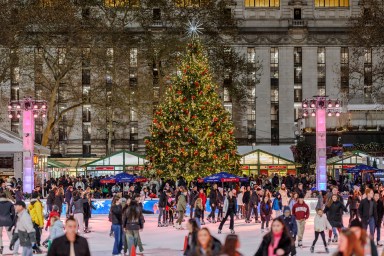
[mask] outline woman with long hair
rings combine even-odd
[[[332,255],[337,256],[352,256],[350,255],[358,256],[362,256],[364,255],[364,251],[362,246],[361,245],[358,241],[358,239],[354,233],[350,230],[343,230],[340,234],[340,239],[339,243],[338,250],[335,254]]]
[[[62,187],[58,188],[55,188],[54,202],[53,205],[57,205],[59,209],[59,217],[61,214],[62,210],[62,206],[64,202],[64,191]]]
[[[195,210],[194,220],[195,219],[197,224],[200,229],[201,225],[200,219],[204,216],[203,215],[204,207],[203,206],[202,199],[201,198],[197,198],[195,202],[194,208]]]
[[[324,212],[327,216],[327,218],[329,222],[333,229],[329,231],[329,236],[328,243],[329,245],[331,241],[332,231],[334,235],[334,237],[331,242],[337,242],[338,240],[338,236],[337,231],[340,233],[342,226],[343,228],[343,223],[342,219],[343,211],[347,213],[347,210],[343,203],[340,201],[338,196],[334,194],[328,201],[325,207]]]
[[[225,200],[223,210],[225,212],[225,216],[220,223],[218,230],[219,235],[220,234],[223,226],[226,221],[227,221],[228,217],[230,217],[230,231],[232,235],[234,232],[234,216],[236,213],[236,199],[233,195],[233,193],[234,192],[230,191],[228,192],[228,196]]]
[[[127,247],[129,255],[130,255],[132,246],[133,246],[137,247],[138,243],[139,235],[139,230],[143,230],[144,221],[141,209],[138,204],[135,200],[132,200],[129,206],[126,206],[122,216],[122,223],[126,237],[127,241]]]
[[[214,239],[211,235],[210,231],[206,228],[203,228],[198,231],[197,236],[197,240],[196,247],[187,255],[190,256],[218,256],[220,253],[221,249],[221,245],[219,241]]]
[[[292,192],[291,195],[291,197],[289,201],[288,205],[291,210],[293,209],[293,205],[297,203],[298,199],[298,193],[294,192]]]
[[[349,222],[350,224],[353,219],[358,217],[358,208],[360,201],[360,194],[358,190],[354,190],[356,191],[351,191],[347,201],[346,207],[350,206],[349,207],[350,215]]]
[[[112,229],[114,236],[114,242],[112,254],[114,255],[118,255],[121,253],[122,247],[122,210],[121,201],[120,197],[116,196],[112,199],[112,204],[110,209],[110,213],[112,225]]]
[[[272,214],[272,204],[269,197],[265,196],[260,204],[260,208],[261,224],[261,232],[264,232],[264,226],[266,223],[266,228],[268,231],[269,224]]]
[[[240,248],[240,243],[237,235],[233,234],[229,234],[226,238],[224,245],[222,248],[221,256],[242,256],[242,254],[236,250],[239,248]]]
[[[188,242],[184,255],[188,255],[196,246],[197,242],[197,234],[199,230],[199,227],[196,219],[189,219],[188,223],[187,224],[187,228],[189,232],[188,235]]]
[[[288,255],[291,253],[292,247],[293,241],[292,243],[292,238],[284,222],[281,218],[275,218],[272,223],[271,231],[264,236],[259,248],[255,255],[256,256],[267,256]]]

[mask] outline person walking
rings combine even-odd
[[[320,207],[318,210],[317,208],[317,212],[314,219],[314,224],[315,238],[310,249],[311,253],[315,252],[314,251],[314,248],[320,234],[323,241],[323,245],[324,243],[326,253],[329,253],[329,251],[325,237],[325,230],[329,229],[333,228],[332,227],[328,220],[326,216],[324,216],[323,211]]]
[[[220,223],[218,230],[219,235],[220,234],[222,230],[222,228],[225,222],[227,221],[229,215],[230,219],[230,230],[231,234],[234,234],[235,233],[234,228],[234,217],[236,213],[237,206],[236,205],[236,199],[233,195],[233,192],[229,190],[228,195],[225,199],[224,203],[223,212],[225,212],[225,216]]]
[[[264,232],[264,226],[266,223],[266,228],[268,232],[269,222],[270,221],[272,214],[272,206],[269,197],[265,196],[262,201],[260,205],[261,226],[261,232]]]
[[[66,204],[66,217],[68,218],[72,213],[71,204],[72,198],[73,188],[72,186],[68,186],[66,191],[65,192],[64,201]]]
[[[376,234],[377,238],[376,241],[376,245],[380,247],[384,245],[380,242],[381,236],[381,226],[383,221],[384,209],[383,200],[380,196],[379,192],[375,192],[374,195],[374,200],[376,204],[377,214],[377,221],[375,227]]]
[[[78,235],[78,227],[77,220],[72,216],[66,219],[65,226],[65,235],[58,237],[54,239],[50,248],[49,249],[47,256],[91,256],[89,246],[87,240],[83,237]]]
[[[190,192],[189,198],[188,202],[189,200],[190,210],[190,218],[193,218],[194,208],[197,197],[198,199],[199,194],[197,190],[197,186],[195,184]]]
[[[0,255],[2,255],[4,246],[3,245],[3,236],[2,238],[3,232],[3,228],[5,228],[8,237],[10,241],[12,237],[12,235],[10,229],[13,225],[15,217],[15,209],[13,203],[9,200],[4,192],[0,192]]]
[[[372,238],[374,236],[374,232],[377,221],[377,208],[376,204],[373,199],[374,193],[372,189],[368,188],[365,191],[366,198],[362,199],[360,204],[358,210],[360,218],[362,223],[363,229],[367,230],[367,229],[369,225],[369,232]]]
[[[142,230],[144,226],[144,221],[141,209],[138,204],[135,200],[132,200],[130,204],[128,205],[123,213],[122,218],[122,223],[126,237],[127,241],[128,253],[131,256],[132,246],[136,247],[138,246],[139,234],[139,230]]]
[[[207,221],[210,222],[216,223],[215,217],[215,213],[217,206],[219,202],[219,193],[217,188],[217,184],[215,184],[214,183],[213,188],[210,192],[209,196],[210,202],[211,212],[208,216]]]
[[[33,192],[32,195],[32,199],[29,206],[28,207],[28,211],[32,220],[34,228],[35,228],[36,236],[36,244],[33,249],[37,251],[41,250],[37,247],[41,246],[41,234],[44,227],[44,221],[43,206],[40,200],[40,196],[37,192]]]
[[[271,231],[264,235],[263,239],[255,255],[256,256],[262,256],[285,255],[290,255],[292,248],[292,239],[284,222],[281,218],[277,218],[273,220],[272,225]]]
[[[28,213],[26,208],[26,204],[22,201],[17,201],[14,206],[17,217],[16,225],[12,239],[10,243],[10,250],[13,251],[16,241],[18,240],[22,249],[22,256],[33,256],[33,251],[32,247],[36,242],[36,232],[31,217]],[[41,253],[41,250],[38,249],[37,252]]]
[[[178,219],[176,223],[176,229],[178,229],[182,230],[183,228],[182,224],[184,216],[186,210],[187,202],[187,193],[183,186],[180,189],[180,195],[178,196],[177,205]]]
[[[120,197],[116,196],[113,199],[111,209],[110,207],[111,216],[112,228],[114,236],[114,243],[113,248],[112,255],[120,255],[122,248],[122,210],[121,201]]]
[[[343,226],[342,216],[343,212],[347,212],[347,210],[345,206],[344,206],[336,195],[332,195],[331,199],[328,201],[324,209],[324,213],[328,214],[327,215],[327,218],[331,226],[332,226],[332,232],[330,232],[329,233],[328,243],[329,245],[330,241],[334,242],[338,242],[338,232],[340,233],[341,229]],[[331,237],[333,231],[334,237],[331,241],[331,238]]]
[[[302,248],[302,241],[305,228],[306,220],[309,218],[310,214],[309,206],[304,202],[304,195],[300,193],[297,203],[293,205],[292,213],[295,217],[297,222],[298,230],[298,246]]]

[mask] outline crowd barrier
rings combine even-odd
[[[111,205],[111,199],[93,199],[92,202],[94,209],[92,209],[92,214],[95,215],[105,215],[109,213]],[[143,201],[143,210],[147,213],[157,214],[159,213],[158,204],[159,200],[160,199],[156,198],[155,199],[151,199]],[[315,210],[317,203],[317,199],[315,198],[304,199],[305,203],[306,202],[310,209],[311,214],[314,214],[316,209]],[[207,199],[206,207],[206,211],[209,212],[211,211],[210,202],[209,204],[209,199]],[[63,206],[62,213],[65,214],[66,210],[66,206],[64,203]],[[189,214],[190,208],[188,204],[186,213]],[[42,200],[45,208],[45,201],[47,200]]]

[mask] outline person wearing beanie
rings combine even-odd
[[[297,232],[297,222],[295,216],[292,215],[289,206],[284,206],[283,211],[283,215],[280,216],[283,220],[292,238],[292,244],[291,255],[296,255],[295,240],[296,240]]]
[[[329,249],[328,249],[325,237],[325,232],[323,232],[327,229],[332,229],[332,227],[329,222],[327,218],[323,213],[323,211],[320,207],[316,210],[316,214],[314,220],[314,224],[315,238],[310,249],[310,250],[313,254],[314,250],[314,248],[320,234],[323,241],[325,248],[326,253],[329,253]]]
[[[310,211],[309,207],[304,201],[304,196],[303,194],[299,194],[299,198],[297,203],[293,205],[292,211],[292,215],[295,216],[297,222],[298,230],[298,246],[301,247],[302,245],[302,240],[304,232],[306,220],[308,219],[310,215]]]

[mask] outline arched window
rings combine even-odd
[[[267,8],[270,7],[275,8],[280,6],[280,0],[245,0],[245,7],[263,7]]]

